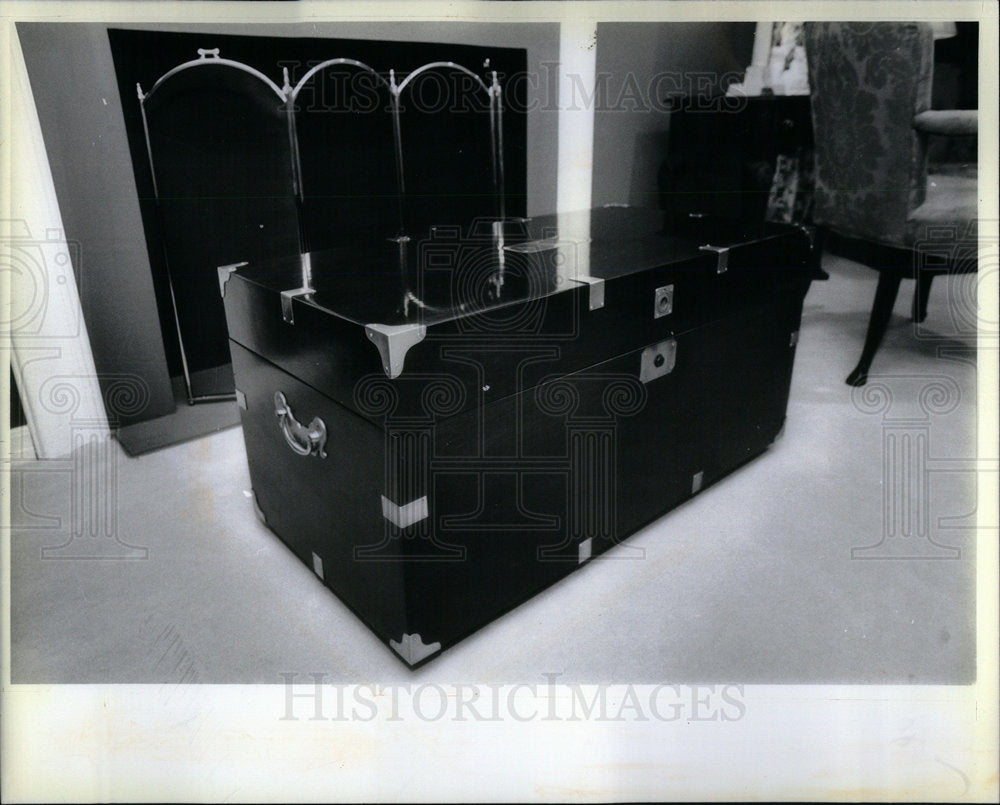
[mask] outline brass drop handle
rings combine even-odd
[[[279,391],[274,394],[275,415],[278,419],[285,441],[296,454],[304,456],[317,455],[321,458],[328,457],[324,449],[327,438],[327,428],[321,417],[314,417],[307,427],[297,421],[283,393]]]

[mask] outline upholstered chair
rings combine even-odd
[[[863,246],[847,250],[880,273],[862,356],[845,382],[855,386],[864,384],[871,364],[889,322],[902,278],[917,280],[912,315],[919,322],[926,314],[928,296],[934,275],[976,270],[977,183],[975,165],[928,165],[928,143],[930,136],[975,137],[977,133],[977,110],[931,110],[931,97],[934,62],[934,31],[928,23],[807,23],[805,27],[815,145],[815,179],[814,222],[835,236],[829,240]]]

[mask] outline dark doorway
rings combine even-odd
[[[10,409],[9,426],[11,430],[26,425],[27,421],[22,404],[19,390],[12,369],[10,372]]]

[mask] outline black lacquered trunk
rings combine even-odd
[[[324,252],[220,270],[255,501],[267,525],[409,665],[418,665],[565,575],[766,449],[782,430],[804,295],[814,272],[813,255],[806,232],[779,225],[751,243],[730,239],[725,231],[665,231],[657,211],[614,208],[498,224],[486,221],[471,232],[436,232],[409,244],[401,267],[397,242],[369,252]]]

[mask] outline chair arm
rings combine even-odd
[[[917,114],[913,120],[913,127],[923,133],[931,135],[956,136],[975,136],[978,132],[978,110],[929,110]]]

